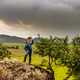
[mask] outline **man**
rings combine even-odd
[[[33,42],[32,37],[28,37],[26,41],[25,47],[24,48],[26,53],[25,54],[24,58],[24,62],[26,62],[26,59],[29,54],[29,64],[31,64],[31,60],[32,52],[32,46]]]

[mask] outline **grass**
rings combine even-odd
[[[64,67],[66,66],[53,65],[53,68],[55,72],[55,76],[56,80],[63,80],[66,75],[66,73],[68,69],[69,68]],[[32,60],[32,64],[40,65],[39,64],[41,63],[42,59],[39,55],[34,55],[33,53]],[[14,53],[13,55],[12,53],[12,57],[17,59],[22,62],[24,57],[24,52],[23,54],[17,53],[19,54]],[[72,78],[74,77],[72,77],[68,80],[74,80]],[[28,57],[26,62],[28,63]],[[15,50],[14,52],[16,52]]]
[[[10,49],[10,50],[12,53],[12,58],[15,58],[20,61],[23,62],[25,52],[23,46],[25,45],[23,44],[15,44],[17,43],[13,44],[15,43],[11,44],[13,43],[7,44],[7,43],[3,45],[6,45],[12,46],[15,45],[19,45],[21,47],[18,49]],[[55,76],[56,80],[62,80],[67,76],[66,72],[67,73],[68,68],[64,66],[54,65],[53,64],[54,73],[55,71]],[[32,57],[32,64],[39,65],[41,62],[43,58],[39,56],[40,55],[37,55],[33,54]],[[71,76],[69,80],[73,80],[73,76]],[[27,59],[27,64],[28,62],[28,57]],[[47,59],[45,56],[44,58]]]

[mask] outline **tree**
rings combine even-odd
[[[50,35],[50,39],[46,38],[40,38],[40,41],[35,44],[36,50],[35,48],[35,53],[36,53],[42,56],[43,57],[44,56],[48,56],[48,66],[47,67],[53,74],[54,77],[54,72],[52,68],[52,54],[54,54],[53,49],[53,41],[51,36]]]
[[[48,68],[52,71],[54,72],[52,68],[52,67],[53,59],[55,63],[57,61],[55,60],[61,59],[61,61],[64,60],[64,56],[66,53],[66,56],[69,50],[68,49],[68,37],[62,38],[57,38],[59,37],[52,38],[52,36],[50,36],[50,39],[46,38],[40,38],[40,40],[37,44],[36,42],[35,48],[36,46],[35,53],[36,53],[42,56],[43,57],[44,56],[48,56]],[[63,64],[63,63],[62,62],[62,64]]]
[[[75,45],[80,45],[80,36],[77,36],[73,38],[72,43]]]
[[[68,44],[68,53],[67,54],[65,53],[63,57],[60,57],[62,64],[63,64],[69,68],[69,71],[68,74],[69,72],[68,76],[63,80],[67,80],[71,77],[69,76],[72,76],[72,74],[74,74],[78,71],[80,70],[79,66],[80,68],[80,41],[79,43],[80,39],[79,37],[75,37],[72,42],[72,44]]]
[[[50,37],[50,39],[46,38],[42,38],[39,40],[41,41],[36,44],[36,48],[35,53],[36,51],[39,55],[44,56],[48,56],[48,65],[49,69],[53,70],[52,69],[52,67],[51,67],[53,60],[56,62],[56,60],[60,60],[61,64],[62,64],[68,67],[69,69],[69,75],[68,73],[67,77],[64,78],[64,80],[68,80],[71,75],[74,74],[76,74],[74,73],[78,70],[79,72],[80,68],[79,69],[80,65],[80,49],[79,40],[80,38],[78,37],[79,38],[75,38],[76,44],[74,45],[73,41],[74,43],[74,38],[71,45],[70,43],[69,45],[68,40],[68,36],[64,37],[66,38],[62,38],[54,37],[55,38]]]

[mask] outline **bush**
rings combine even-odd
[[[15,49],[19,49],[19,46],[17,45],[16,44]]]
[[[15,46],[6,46],[6,48],[11,49],[19,49],[19,46],[17,45],[13,45]]]
[[[5,46],[1,45],[0,46],[0,59],[4,59],[5,57],[10,58],[11,57],[11,53]]]

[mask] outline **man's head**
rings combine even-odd
[[[28,43],[32,43],[32,37],[28,37],[26,41]]]

